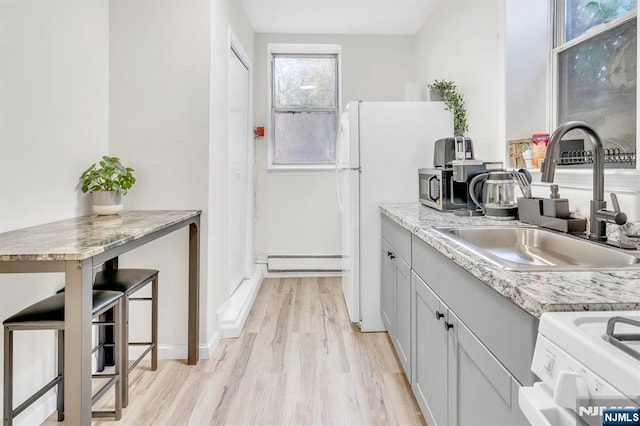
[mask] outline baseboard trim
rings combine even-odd
[[[243,327],[250,312],[264,277],[264,273],[262,268],[256,268],[256,271],[252,277],[243,281],[243,282],[223,305],[217,313],[218,323],[222,338],[234,338],[239,337]]]
[[[187,359],[188,350],[186,344],[158,344],[158,359]],[[209,359],[210,355],[215,347],[216,343],[211,339],[210,342],[206,344],[201,343],[198,348],[199,358],[202,359]],[[135,346],[130,353],[132,359],[136,354],[133,350]],[[150,355],[146,356],[150,358]]]

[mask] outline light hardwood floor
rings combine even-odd
[[[160,361],[158,371],[150,372],[144,367],[135,369],[131,376],[130,405],[124,410],[121,422],[93,421],[97,425],[393,425],[399,424],[421,425],[425,423],[396,357],[386,333],[361,333],[351,328],[341,293],[339,278],[271,278],[263,283],[240,338],[222,340],[210,360],[201,360],[197,366],[187,366],[181,361]]]

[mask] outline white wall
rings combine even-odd
[[[227,142],[228,134],[228,71],[229,49],[229,27],[233,31],[249,60],[254,64],[254,33],[239,0],[214,0],[211,4],[211,69],[209,115],[210,131],[208,139],[209,147],[208,159],[209,163],[208,178],[210,183],[208,190],[209,197],[208,204],[210,219],[210,248],[208,258],[210,269],[209,285],[210,289],[207,297],[208,325],[218,332],[216,313],[223,304],[229,300],[227,276],[228,260],[228,167],[227,163],[228,155]],[[253,249],[250,254],[253,261]]]
[[[33,0],[29,1],[1,1],[0,7],[0,183],[0,232],[72,217],[88,212],[87,198],[76,190],[79,174],[108,151],[108,0]],[[21,333],[16,342],[16,365],[15,398],[22,399],[53,377],[55,362],[55,341],[53,332]],[[52,294],[65,283],[62,274],[26,274],[22,275],[0,275],[0,320],[8,317],[27,305]],[[54,399],[44,399],[44,405],[34,406],[19,417],[22,422],[34,424],[41,422],[53,407]]]
[[[109,62],[110,84],[109,100],[110,154],[121,157],[125,164],[135,169],[137,182],[124,200],[126,209],[203,209],[201,229],[201,259],[207,259],[208,229],[207,195],[208,187],[208,146],[209,50],[210,42],[209,1],[194,1],[110,0],[110,37]],[[132,266],[160,269],[160,297],[159,340],[161,347],[186,348],[187,294],[186,278],[188,273],[187,250],[188,232],[186,228],[121,257],[121,267]],[[206,301],[208,263],[201,260],[201,296]],[[204,321],[206,310],[202,302],[201,318],[202,322],[200,342],[205,343],[208,330]],[[146,323],[147,318],[140,318],[137,322]]]
[[[416,69],[416,81],[421,92],[422,99],[426,99],[426,85],[436,79],[453,80],[461,91],[465,99],[469,129],[467,135],[473,140],[476,157],[486,161],[504,161],[504,75],[503,0],[446,0],[439,3],[416,35],[415,47]]]
[[[259,260],[269,255],[334,255],[340,253],[340,216],[337,203],[334,173],[280,173],[267,171],[267,138],[256,140],[256,252]],[[342,105],[351,100],[390,101],[405,101],[405,86],[413,80],[414,66],[414,45],[412,36],[294,35],[256,34],[255,43],[254,121],[256,126],[266,126],[268,118],[267,82],[267,43],[322,43],[342,45]]]
[[[226,280],[227,274],[227,88],[228,28],[230,24],[249,56],[253,56],[253,33],[239,2],[231,0],[219,1],[187,0],[111,0],[110,49],[110,153],[121,156],[136,169],[138,182],[126,199],[126,209],[202,209],[201,248],[201,344],[211,348],[220,335],[215,313],[228,299]],[[121,257],[121,266],[153,267],[160,269],[160,317],[159,340],[167,356],[179,356],[186,343],[186,286],[176,285],[185,282],[187,271],[186,246],[188,239],[186,230],[166,237]]]
[[[505,36],[506,136],[507,140],[526,138],[535,133],[550,132],[549,124],[548,97],[549,41],[548,10],[548,0],[514,0],[505,2]]]

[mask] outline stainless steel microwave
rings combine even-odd
[[[453,180],[453,169],[441,168],[427,168],[418,170],[419,178],[419,202],[424,205],[439,210],[452,210],[467,208],[467,187],[466,183],[458,183]]]

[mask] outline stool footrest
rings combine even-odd
[[[137,359],[132,362],[128,368],[128,371],[131,372],[143,359],[155,346],[155,344],[151,343],[142,343],[136,342],[134,343],[130,343],[130,345],[140,346],[147,345],[149,345],[148,346]]]
[[[117,412],[113,411],[92,411],[92,418],[110,418],[115,416]]]
[[[92,323],[93,325],[104,326],[111,326],[115,325],[115,322],[113,321],[93,321]]]
[[[101,398],[111,387],[113,385],[120,380],[120,376],[113,374],[115,375],[92,375],[93,378],[103,378],[111,376],[108,382],[103,385],[96,393],[92,395],[92,404]]]
[[[12,417],[15,418],[27,408],[43,396],[43,395],[56,386],[63,380],[62,376],[58,376],[45,385],[26,400],[12,411]]]

